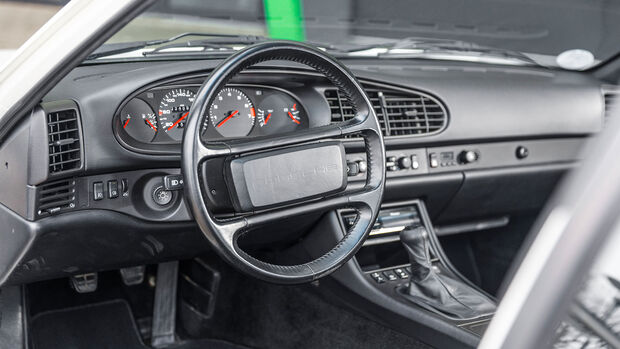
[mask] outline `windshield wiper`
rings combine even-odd
[[[376,57],[403,58],[422,58],[434,55],[441,56],[447,58],[450,56],[470,56],[470,58],[492,58],[509,60],[515,63],[519,62],[522,64],[539,65],[535,60],[520,52],[485,46],[470,42],[458,40],[428,38],[412,37],[408,37],[398,40],[374,45],[370,45],[355,47],[348,51],[350,53],[360,52],[373,49],[382,48],[387,51],[377,53]]]
[[[157,47],[151,51],[146,51],[141,54],[146,57],[150,56],[166,54],[171,54],[204,53],[215,53],[230,54],[230,52],[234,50],[233,46],[237,45],[242,46],[252,45],[253,44],[270,40],[272,40],[263,36],[249,35],[203,34],[203,36],[207,36],[208,38],[177,43],[172,43]],[[192,50],[196,48],[201,49],[197,51]]]
[[[181,39],[187,37],[208,37],[215,41],[219,40],[223,43],[236,40],[240,40],[244,38],[246,43],[249,42],[254,43],[259,41],[257,40],[266,40],[266,38],[259,36],[254,36],[250,35],[246,36],[242,36],[231,34],[215,34],[203,33],[187,32],[165,39],[161,39],[149,41],[140,41],[119,43],[105,44],[100,47],[85,59],[88,60],[92,60],[108,56],[131,52],[151,46],[164,45]],[[185,43],[177,44],[183,47],[192,41],[188,41]],[[213,42],[214,46],[217,45],[217,42]]]

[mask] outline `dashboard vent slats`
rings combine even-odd
[[[416,91],[404,91],[365,84],[365,90],[371,101],[380,123],[384,136],[388,137],[395,136],[419,136],[437,133],[443,130],[447,123],[447,110],[441,102],[432,96]],[[325,97],[330,107],[332,122],[341,122],[349,120],[354,117],[352,108],[346,99],[341,95],[337,89],[325,89]]]
[[[47,115],[48,140],[49,158],[49,174],[55,174],[81,168],[81,152],[80,133],[78,115],[76,109],[69,109],[52,112]]]
[[[75,190],[76,183],[74,179],[67,180],[63,180],[45,184],[38,188],[37,212],[39,216],[57,213],[67,209],[75,208],[76,204],[76,188]]]
[[[610,116],[611,110],[615,107],[618,100],[618,98],[620,94],[620,90],[616,91],[613,91],[609,90],[611,91],[606,91],[603,93],[604,101],[604,119],[607,120]]]

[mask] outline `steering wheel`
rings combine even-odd
[[[347,262],[363,244],[377,217],[385,186],[385,149],[381,129],[372,105],[361,85],[347,68],[327,54],[306,44],[286,41],[270,41],[249,46],[226,59],[212,72],[197,93],[186,124],[182,150],[182,167],[186,197],[197,224],[205,236],[224,259],[245,273],[270,282],[287,284],[309,282],[329,274]],[[354,118],[345,122],[307,129],[287,134],[256,138],[211,141],[201,141],[200,130],[209,107],[216,95],[236,74],[253,65],[270,60],[290,61],[303,64],[318,71],[334,84],[353,106]],[[240,236],[252,229],[294,216],[337,209],[345,207],[354,208],[358,213],[356,222],[333,248],[318,258],[303,264],[293,265],[277,265],[259,260],[242,250],[237,243]],[[216,217],[204,200],[210,186],[201,169],[206,160],[219,157],[225,159],[222,174],[236,211],[234,218],[222,219]],[[364,139],[368,166],[366,182],[362,189],[347,190],[347,169],[344,146],[338,138],[350,134],[360,134]]]

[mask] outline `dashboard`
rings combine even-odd
[[[192,253],[204,245],[180,190],[162,194],[163,178],[179,180],[181,144],[186,119],[196,93],[219,60],[132,62],[86,65],[74,69],[45,97],[42,104],[0,148],[0,172],[1,214],[8,221],[23,219],[24,234],[7,236],[8,241],[18,236],[35,239],[14,242],[30,248],[26,261],[37,261],[41,255],[48,263],[44,269],[28,263],[19,266],[13,278],[15,282],[30,281],[53,275],[65,275],[71,265],[104,267],[106,263],[129,265]],[[589,135],[599,133],[603,126],[605,106],[601,82],[585,74],[519,67],[501,67],[463,63],[360,59],[345,62],[367,91],[385,135],[387,169],[385,203],[421,198],[435,223],[467,221],[475,217],[496,217],[540,208],[563,173],[579,160],[579,150]],[[203,109],[202,139],[207,142],[245,137],[267,137],[345,121],[352,116],[351,108],[324,76],[294,64],[271,62],[240,73]],[[211,188],[207,202],[220,214],[229,214],[231,205],[222,178],[223,164],[209,164],[205,171]],[[347,180],[350,187],[364,186],[364,142],[359,138],[343,139],[349,171]],[[88,251],[79,262],[59,258],[80,255],[74,251]],[[140,253],[124,253],[117,246],[131,246]],[[145,236],[156,236],[158,241],[142,246]],[[105,240],[115,241],[103,248],[94,242]]]

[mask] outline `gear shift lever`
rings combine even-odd
[[[405,230],[400,233],[400,238],[407,251],[411,265],[411,277],[409,285],[398,290],[408,300],[431,311],[453,318],[462,319],[469,319],[493,313],[496,307],[493,301],[475,289],[461,281],[440,273],[433,269],[431,258],[428,233],[424,227],[420,227],[413,229]]]

